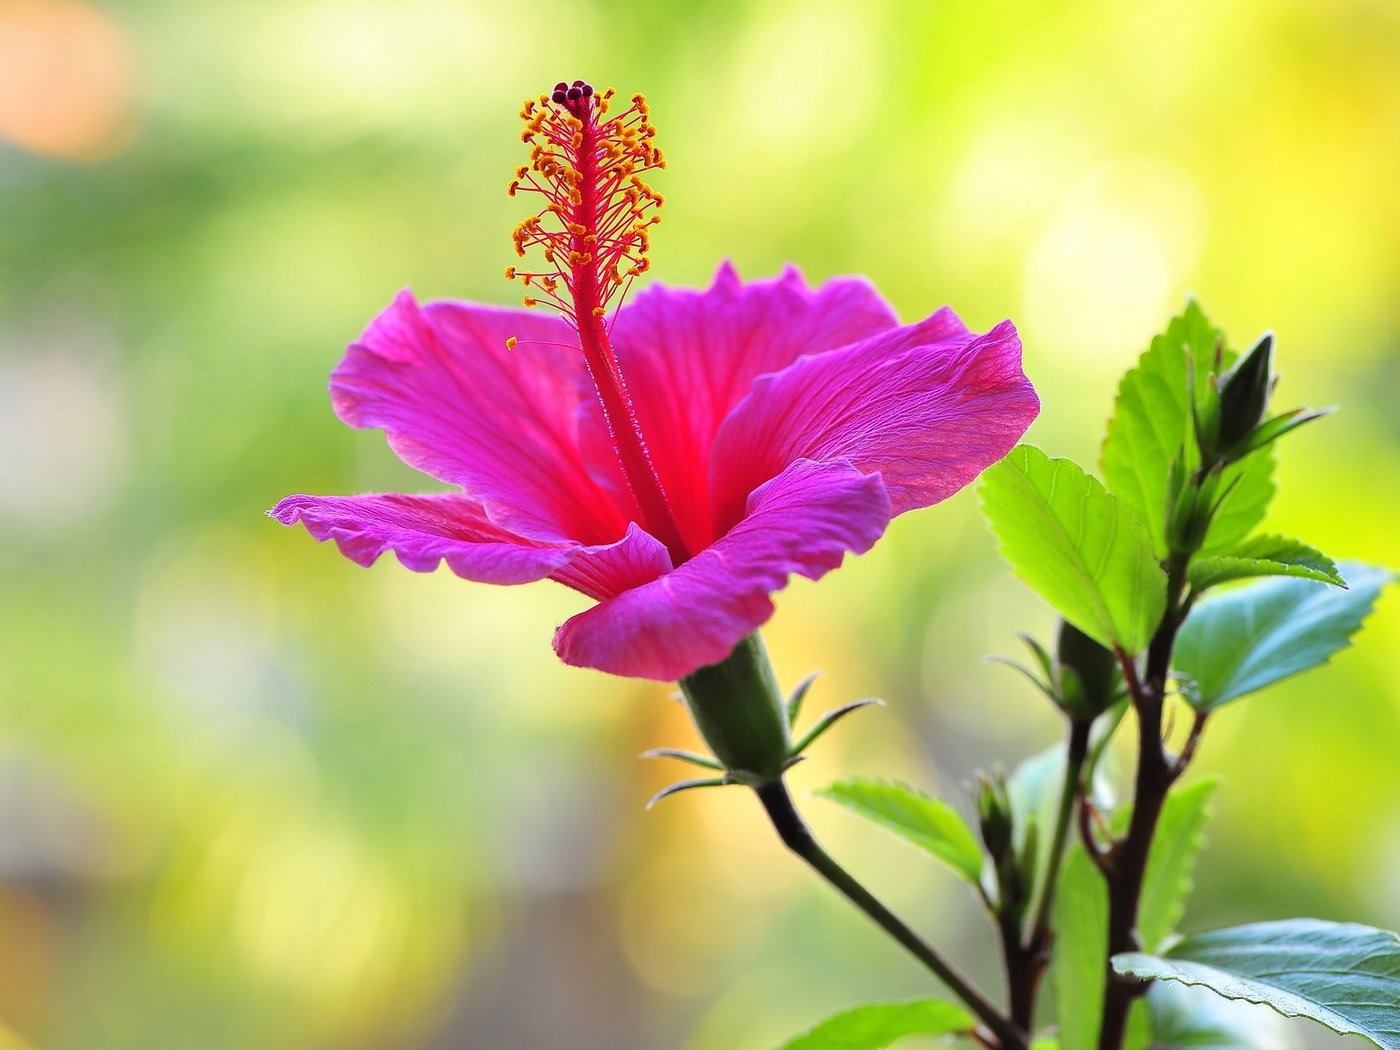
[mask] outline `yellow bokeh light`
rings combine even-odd
[[[134,70],[129,44],[121,28],[112,18],[82,0],[5,0],[0,3],[0,137],[33,152],[83,160],[101,159],[119,150],[131,137],[134,95]]]

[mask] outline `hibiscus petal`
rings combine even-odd
[[[664,545],[633,523],[615,543],[586,546],[570,543],[543,543],[519,537],[491,522],[478,502],[458,493],[418,495],[386,494],[345,497],[289,496],[268,513],[287,526],[301,522],[318,542],[333,538],[344,555],[365,567],[391,549],[402,564],[414,571],[433,572],[444,558],[455,574],[471,581],[499,584],[520,584],[550,577],[600,601],[646,583],[671,570],[673,564]]]
[[[352,426],[382,428],[395,452],[407,463],[444,482],[459,485],[488,508],[491,518],[517,533],[537,539],[608,543],[622,534],[627,520],[585,467],[579,450],[578,417],[588,387],[574,333],[561,319],[537,313],[441,301],[421,308],[406,291],[374,320],[331,375],[332,402],[339,416]],[[514,335],[521,343],[514,351],[506,349],[505,340]]]
[[[407,568],[421,572],[433,571],[444,558],[453,572],[466,579],[494,584],[520,584],[548,577],[573,559],[577,546],[572,544],[545,545],[520,538],[492,523],[478,502],[457,493],[422,495],[381,494],[346,497],[289,496],[268,513],[287,526],[300,522],[317,541],[334,540],[345,556],[361,565],[368,566],[390,549]]]
[[[551,578],[602,602],[632,588],[639,587],[671,571],[673,564],[666,546],[633,522],[628,527],[623,539],[613,544],[581,548],[569,565],[552,574]]]
[[[770,593],[783,588],[792,572],[815,580],[840,564],[846,551],[859,554],[870,548],[883,532],[890,518],[889,500],[879,476],[861,473],[848,463],[799,460],[751,494],[744,519],[715,544],[659,579],[621,594],[567,621],[555,635],[555,649],[565,662],[622,675],[673,681],[727,656],[738,641],[764,623],[774,611]]]
[[[1020,338],[1009,320],[981,337],[970,334],[946,308],[926,320],[823,355],[798,360],[783,371],[756,379],[748,396],[725,421],[717,437],[710,465],[720,523],[739,519],[748,493],[798,459],[847,459],[863,472],[879,472],[889,493],[894,514],[933,504],[951,495],[1010,450],[1036,416],[1040,403],[1022,370]]]
[[[723,264],[709,289],[678,289],[653,284],[620,310],[612,337],[651,457],[691,551],[699,550],[715,538],[710,508],[709,449],[725,416],[744,397],[756,376],[783,368],[802,355],[820,353],[894,327],[898,319],[869,283],[861,279],[841,277],[811,291],[797,269],[790,267],[778,278],[743,284],[731,264]],[[586,411],[585,440],[590,460],[606,463],[614,456],[601,412],[591,407]]]

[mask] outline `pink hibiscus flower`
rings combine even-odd
[[[515,275],[564,316],[445,300],[421,306],[405,291],[352,344],[330,380],[333,409],[350,426],[382,429],[402,460],[455,490],[422,495],[290,496],[270,512],[283,524],[297,523],[363,566],[390,550],[412,571],[433,571],[442,560],[463,579],[502,585],[554,579],[598,602],[557,629],[553,645],[563,661],[616,674],[673,681],[723,659],[774,612],[771,597],[794,572],[815,579],[874,545],[894,515],[943,501],[1010,450],[1038,412],[1037,396],[1022,371],[1020,341],[1010,321],[975,335],[948,308],[905,326],[866,281],[845,277],[810,290],[794,268],[775,279],[744,283],[727,263],[705,291],[654,285],[607,313],[647,264],[648,231],[660,201],[639,175],[663,164],[643,101],[607,120],[607,99],[578,82],[525,105],[526,139],[536,147],[511,190],[543,193],[547,206],[516,230],[518,251],[542,245],[549,270]]]

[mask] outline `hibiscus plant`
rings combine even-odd
[[[1325,662],[1351,641],[1391,573],[1361,564],[1340,564],[1298,540],[1256,533],[1273,493],[1275,441],[1321,413],[1299,409],[1272,415],[1273,338],[1236,353],[1193,301],[1124,376],[1101,455],[1101,478],[1019,441],[1039,410],[1011,322],[974,334],[947,307],[905,326],[866,281],[838,278],[812,290],[794,268],[771,280],[744,282],[727,263],[704,291],[651,285],[627,299],[632,282],[648,270],[650,239],[663,200],[644,177],[665,165],[643,97],[615,107],[612,95],[575,80],[524,104],[527,158],[509,189],[538,203],[514,233],[525,310],[398,297],[351,346],[331,378],[332,405],[348,425],[382,429],[401,459],[453,489],[424,495],[289,496],[271,512],[367,566],[388,550],[415,572],[446,565],[464,579],[505,585],[552,578],[597,602],[559,627],[553,646],[566,663],[676,684],[710,753],[652,751],[700,769],[662,793],[734,785],[753,791],[783,843],[937,978],[940,997],[850,1008],[785,1043],[786,1050],[873,1050],[914,1034],[960,1036],[1003,1050],[1282,1045],[1276,1028],[1210,1004],[1244,1000],[1400,1050],[1400,937],[1371,927],[1304,919],[1177,933],[1213,782],[1183,780],[1215,709]],[[1064,742],[1012,770],[982,777],[970,822],[953,805],[884,779],[845,779],[822,792],[943,861],[985,908],[1004,963],[1004,990],[985,992],[817,844],[783,780],[811,742],[864,701],[838,708],[797,732],[809,680],[783,694],[757,631],[773,614],[772,596],[794,572],[815,579],[874,545],[894,516],[938,503],[981,475],[981,506],[1006,562],[1063,619],[1051,643],[1028,638],[1029,661],[1014,664],[1064,717]],[[1135,755],[1127,798],[1114,804],[1101,766],[1124,725]],[[1169,712],[1189,713],[1189,727],[1174,735]]]

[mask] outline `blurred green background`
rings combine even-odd
[[[976,328],[1014,317],[1045,407],[1030,439],[1091,463],[1119,375],[1192,289],[1237,342],[1277,332],[1284,404],[1341,404],[1343,412],[1285,442],[1272,525],[1339,556],[1400,565],[1400,7],[1391,0],[1096,0],[1074,4],[916,0],[695,2],[340,0],[0,0],[0,1046],[7,1050],[314,1050],[318,1048],[756,1050],[861,997],[925,992],[921,973],[784,855],[743,792],[683,796],[645,814],[642,802],[677,772],[635,759],[646,746],[691,744],[694,735],[666,689],[562,667],[548,648],[552,627],[584,604],[563,587],[490,588],[382,564],[367,572],[262,516],[284,493],[433,488],[330,412],[325,382],[343,347],[397,290],[509,303],[510,228],[524,213],[503,191],[520,156],[518,102],[564,77],[647,92],[672,167],[655,181],[669,199],[653,256],[659,280],[702,284],[724,256],[756,278],[793,259],[812,277],[867,273],[909,320],[949,302]],[[898,521],[881,545],[820,584],[792,586],[767,634],[786,681],[822,666],[814,707],[878,693],[891,705],[845,725],[793,777],[801,793],[848,772],[900,776],[960,799],[975,768],[1032,753],[1057,739],[1056,721],[1026,685],[978,656],[1014,650],[1017,630],[1049,631],[1050,615],[996,562],[970,493]],[[1400,926],[1400,603],[1386,599],[1355,652],[1214,718],[1198,768],[1225,776],[1189,926],[1300,914]],[[836,853],[991,984],[990,929],[953,879],[819,799],[809,816]]]

